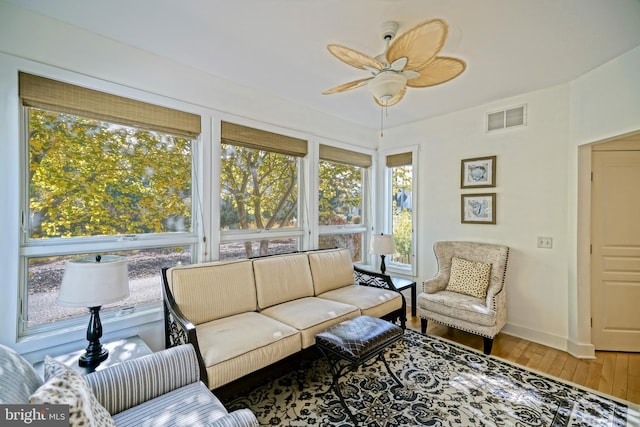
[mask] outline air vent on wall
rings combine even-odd
[[[514,127],[526,125],[526,105],[522,105],[515,107],[490,113],[487,114],[487,132]]]

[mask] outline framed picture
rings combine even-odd
[[[490,156],[488,157],[465,159],[461,161],[461,188],[479,188],[496,187],[496,156]]]
[[[471,224],[496,224],[496,193],[488,193],[486,194],[463,194],[461,197],[461,222]]]

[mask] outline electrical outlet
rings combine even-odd
[[[538,237],[537,240],[537,247],[540,248],[552,248],[553,245],[553,241],[552,237]]]

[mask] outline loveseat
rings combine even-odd
[[[406,303],[403,295],[396,290],[388,276],[354,267],[349,249],[330,249],[231,261],[221,261],[172,267],[163,269],[166,347],[188,342],[194,346],[200,363],[201,379],[213,390],[297,353],[314,345],[316,334],[342,321],[362,315],[367,315],[400,322],[404,329],[406,317]]]
[[[200,380],[199,367],[194,348],[187,344],[160,351],[137,359],[130,360],[90,373],[83,377],[53,358],[45,358],[44,367],[46,381],[36,372],[29,362],[11,348],[0,345],[0,404],[69,404],[69,425],[102,426],[114,425],[135,427],[146,426],[177,426],[248,427],[260,425],[250,409],[240,409],[229,413],[215,395]]]

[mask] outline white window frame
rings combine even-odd
[[[218,197],[212,197],[213,207],[211,228],[218,237],[212,242],[211,255],[213,260],[220,260],[220,244],[229,242],[267,240],[294,238],[298,238],[298,250],[302,250],[308,247],[308,225],[307,215],[308,209],[306,201],[308,188],[304,180],[307,175],[309,152],[306,157],[297,157],[298,172],[297,176],[298,184],[298,227],[255,230],[220,230],[220,195],[221,187],[219,174],[214,178],[216,182],[212,182],[211,189]],[[310,143],[305,135],[289,132],[285,130],[239,118],[227,115],[214,118],[213,123],[214,132],[212,156],[212,165],[215,170],[220,171],[221,165],[221,132],[220,127],[222,120],[258,129],[307,140],[308,148]]]
[[[200,261],[202,225],[199,194],[202,184],[196,177],[202,176],[200,163],[202,141],[205,131],[197,138],[192,140],[192,230],[188,232],[174,232],[128,235],[69,237],[65,238],[34,239],[29,237],[28,223],[29,201],[28,155],[30,142],[28,136],[28,107],[21,107],[20,112],[20,205],[21,231],[19,253],[19,276],[17,309],[17,340],[32,340],[43,339],[47,341],[56,336],[70,337],[87,328],[87,315],[28,327],[26,318],[28,311],[27,278],[29,258],[72,255],[79,254],[182,246],[189,247],[193,264]],[[158,301],[150,302],[101,313],[102,324],[109,324],[109,333],[150,322],[158,321],[163,318],[162,299]],[[176,105],[176,101],[92,79],[81,79],[85,87],[172,108],[189,110],[190,106],[182,104]],[[76,80],[56,77],[51,78],[62,80]]]
[[[386,166],[386,156],[407,153],[412,153],[412,172],[411,176],[412,184],[412,242],[411,261],[411,265],[395,263],[391,261],[391,256],[386,263],[387,272],[416,277],[417,275],[417,267],[416,263],[417,257],[417,218],[419,218],[418,205],[418,159],[419,145],[414,145],[405,147],[386,150],[381,152],[379,158],[381,169],[383,169],[383,192],[382,201],[383,211],[382,215],[384,232],[391,233],[393,228],[392,205],[393,196],[392,191],[392,170]]]
[[[365,149],[344,144],[337,144],[334,142],[321,141],[321,144],[344,149],[372,156],[372,166],[368,168],[362,168],[362,212],[360,224],[346,225],[318,225],[319,213],[319,171],[320,167],[319,148],[320,143],[316,144],[314,152],[316,169],[314,175],[315,192],[311,193],[316,195],[313,201],[316,214],[314,218],[315,222],[314,227],[318,230],[315,239],[315,247],[319,247],[319,239],[322,235],[345,234],[361,233],[361,261],[355,264],[369,264],[368,250],[369,246],[369,230],[371,229],[372,217],[372,181],[374,166],[375,153],[370,150]]]

